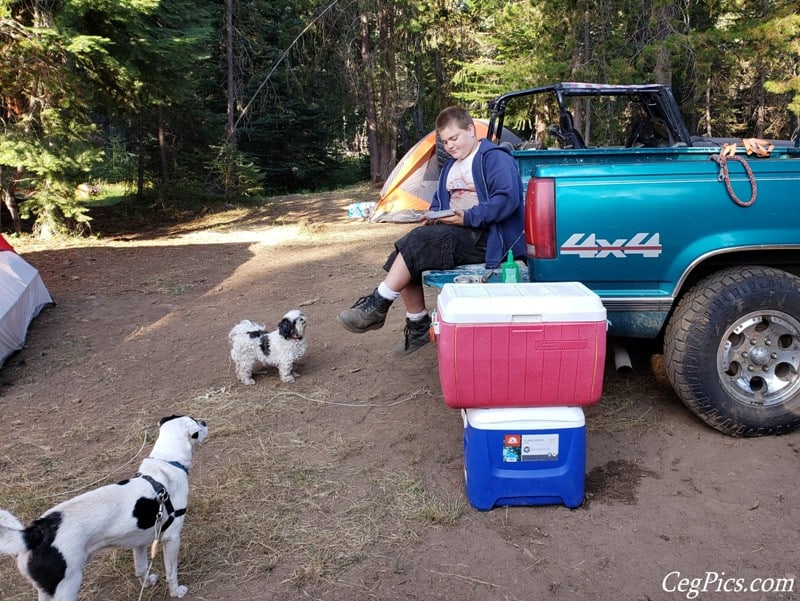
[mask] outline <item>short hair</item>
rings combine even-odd
[[[436,122],[436,130],[440,131],[454,123],[459,129],[467,130],[474,125],[473,119],[467,110],[459,106],[451,106],[442,110],[437,117]]]

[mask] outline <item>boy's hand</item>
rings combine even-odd
[[[454,215],[447,217],[441,218],[436,221],[446,224],[462,226],[464,225],[464,211],[460,209],[455,209]]]

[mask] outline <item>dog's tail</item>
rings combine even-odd
[[[14,515],[7,511],[0,509],[0,553],[13,555],[17,555],[24,551],[25,547],[23,537],[24,525]]]
[[[243,320],[234,326],[228,335],[231,342],[233,342],[238,336],[251,335],[255,333],[256,337],[266,332],[265,325],[248,320]]]

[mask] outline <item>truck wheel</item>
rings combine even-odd
[[[664,346],[665,363],[669,379],[681,399],[689,409],[715,429],[732,436],[756,436],[786,433],[800,427],[800,278],[782,271],[765,267],[738,267],[723,270],[699,282],[680,301],[666,328]]]

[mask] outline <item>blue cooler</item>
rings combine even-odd
[[[505,408],[463,409],[464,427],[464,453],[466,492],[471,505],[478,510],[488,510],[498,506],[563,504],[570,508],[581,506],[584,496],[586,454],[585,419],[582,407],[535,407],[531,408]]]

